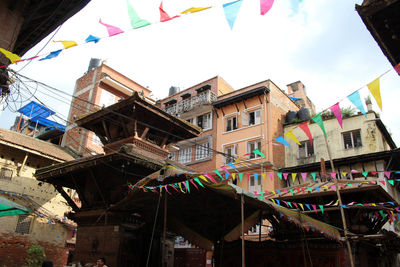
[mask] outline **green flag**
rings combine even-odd
[[[316,123],[317,123],[322,130],[326,138],[327,136],[324,126],[323,121],[322,119],[321,114],[320,112],[319,114],[318,114],[314,117],[311,119]]]
[[[128,12],[130,18],[130,22],[133,29],[135,29],[147,26],[148,25],[150,25],[150,22],[146,21],[148,20],[141,19],[131,5],[129,1],[130,0],[127,0]]]

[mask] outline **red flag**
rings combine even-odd
[[[179,17],[179,15],[175,16],[171,18],[163,9],[163,3],[162,1],[159,8],[160,12],[160,22],[165,22],[173,19]]]
[[[394,68],[398,74],[399,76],[400,74],[400,63],[398,64],[394,67]]]
[[[313,145],[313,139],[311,133],[307,124],[309,123],[307,121],[302,123],[299,126],[305,133],[308,137],[311,145]]]

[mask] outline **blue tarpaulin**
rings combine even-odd
[[[289,96],[289,98],[293,100],[293,101],[297,101],[302,99],[300,98],[298,98]]]
[[[31,101],[31,102],[24,106],[19,109],[18,112],[30,118],[46,118],[50,116],[55,114],[55,112],[44,106],[34,101]]]
[[[43,118],[40,117],[36,118],[30,119],[30,121],[37,123],[46,127],[50,130],[51,128],[60,130],[61,131],[65,131],[65,126],[56,122]]]

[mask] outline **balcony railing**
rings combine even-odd
[[[164,109],[166,112],[172,115],[177,115],[191,110],[202,105],[209,104],[210,104],[214,101],[216,101],[217,97],[213,92],[209,91],[204,91],[195,96],[185,99],[177,103],[170,105]]]

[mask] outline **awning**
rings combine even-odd
[[[18,112],[30,118],[36,118],[40,117],[42,118],[46,118],[50,116],[55,114],[55,112],[44,106],[34,101],[31,101],[31,102],[24,106],[19,109]]]
[[[222,240],[231,241],[239,239],[241,232],[241,200],[242,194],[244,199],[245,232],[261,220],[268,220],[273,228],[275,237],[282,239],[288,238],[295,238],[294,232],[299,236],[305,232],[312,234],[320,235],[336,240],[340,239],[340,232],[335,228],[312,218],[298,211],[292,211],[260,198],[252,193],[234,185],[224,184],[217,177],[213,177],[218,183],[211,182],[198,178],[200,174],[172,165],[164,166],[161,170],[150,175],[136,183],[128,196],[113,206],[110,210],[130,212],[141,214],[145,221],[154,222],[154,213],[158,206],[162,207],[160,193],[160,187],[163,199],[167,194],[167,228],[177,234],[181,235],[192,243],[209,250],[217,242]],[[195,182],[197,177],[201,183]]]
[[[0,217],[17,215],[26,214],[27,214],[31,211],[30,210],[20,205],[5,198],[0,196]]]
[[[30,121],[37,123],[44,126],[48,128],[48,130],[53,129],[57,129],[64,132],[66,127],[63,125],[51,120],[41,117],[38,117],[30,119]]]

